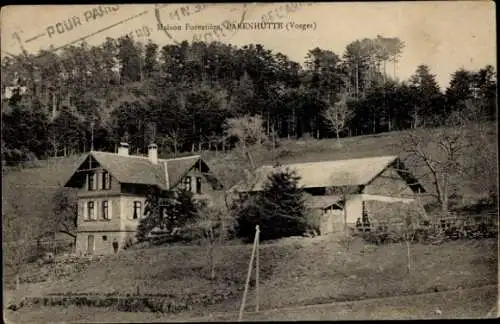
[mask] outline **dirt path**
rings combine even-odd
[[[284,308],[253,313],[245,313],[243,320],[247,321],[276,320],[356,320],[379,319],[419,319],[434,318],[439,319],[452,318],[484,318],[488,316],[496,317],[496,311],[498,287],[490,285],[472,289],[397,297],[374,299],[352,302],[343,302],[327,304]],[[150,313],[136,313],[116,312],[103,309],[69,307],[71,308],[52,307],[48,308],[26,308],[16,312],[6,310],[5,315],[6,323],[21,323],[90,322],[162,322],[169,321],[173,322],[228,321],[236,321],[238,317],[237,312],[212,314],[211,316],[197,317],[186,313],[175,316]]]

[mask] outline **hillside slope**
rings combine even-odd
[[[384,155],[398,155],[405,159],[403,151],[403,138],[409,131],[403,131],[345,138],[340,139],[340,145],[333,139],[313,140],[281,140],[281,145],[274,151],[264,146],[252,148],[252,157],[256,166],[264,164],[277,162],[284,163],[317,161],[333,159],[343,159]],[[79,155],[64,159],[60,158],[51,162],[48,167],[5,172],[2,177],[2,213],[4,217],[12,217],[19,218],[32,224],[43,224],[43,219],[51,216],[52,198],[64,181],[71,174]],[[212,169],[224,184],[227,190],[245,177],[245,170],[252,170],[248,158],[242,154],[240,150],[236,149],[228,152],[202,152]],[[464,179],[460,186],[460,194],[465,197],[476,197],[486,194],[480,185],[483,179],[474,178]],[[419,178],[428,192],[434,193],[432,180],[424,167],[414,164],[410,161],[406,161],[408,166]],[[489,123],[487,135],[490,144],[496,152],[497,131],[496,125]],[[429,137],[434,136],[441,129],[422,129],[422,133]],[[470,137],[471,151],[477,144],[478,134],[471,132]],[[496,175],[490,175],[495,180]]]
[[[399,244],[374,246],[364,244],[361,239],[355,240],[347,255],[333,236],[310,238],[287,238],[274,243],[260,244],[260,301],[261,309],[289,306],[402,295],[483,286],[497,283],[496,269],[497,257],[495,240],[447,242],[439,246],[418,244],[412,246],[413,271],[410,276],[406,271],[406,247]],[[214,301],[212,305],[201,306],[193,303],[193,312],[236,311],[240,305],[252,245],[234,245],[218,246],[216,280],[208,280],[207,246],[169,246],[127,250],[95,262],[85,270],[61,281],[44,283],[37,286],[39,294],[63,295],[67,294],[88,295],[108,295],[121,296],[138,294],[145,295],[167,295],[180,300],[184,295],[192,295],[197,300],[219,296],[225,296]],[[253,309],[255,304],[254,279],[247,300],[247,309]]]
[[[47,167],[39,168],[31,168],[18,171],[4,171],[2,175],[2,218],[4,223],[7,220],[12,220],[15,227],[19,224],[23,226],[29,224],[34,231],[33,236],[40,235],[47,229],[45,225],[47,218],[52,217],[52,199],[57,192],[62,189],[63,182],[69,177],[79,156],[73,156],[73,157],[50,160]],[[65,188],[70,194],[75,191]],[[4,234],[4,240],[9,236]]]

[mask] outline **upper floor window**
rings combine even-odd
[[[200,177],[196,177],[196,192],[197,194],[201,194],[202,188],[202,178]]]
[[[102,176],[102,189],[105,190],[109,190],[111,187],[111,177],[109,172],[105,171],[103,171]]]
[[[96,174],[92,172],[90,173],[88,173],[88,180],[87,182],[88,186],[88,190],[91,191],[96,190],[96,178],[95,180]]]
[[[91,201],[87,202],[87,219],[95,219],[95,208],[94,201]]]
[[[102,219],[107,220],[111,219],[110,218],[109,211],[109,202],[108,200],[104,200],[103,202],[102,200],[102,207],[101,205],[102,211]]]
[[[142,202],[140,201],[134,201],[133,214],[133,219],[137,219],[141,217],[142,209]]]

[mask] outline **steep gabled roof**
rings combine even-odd
[[[378,157],[373,157],[327,161],[289,164],[277,166],[266,165],[259,168],[255,171],[255,176],[253,180],[253,186],[248,187],[240,184],[235,189],[240,192],[261,191],[264,187],[269,175],[277,170],[284,170],[288,169],[293,170],[300,176],[299,185],[304,188],[327,187],[352,186],[360,186],[368,184],[370,182],[388,167],[400,159],[396,156],[380,156]]]
[[[71,183],[75,176],[78,169],[90,158],[94,159],[105,169],[121,183],[155,185],[164,190],[174,187],[189,170],[197,163],[201,163],[202,170],[208,171],[209,168],[199,155],[170,159],[159,159],[157,164],[152,164],[147,157],[130,155],[124,156],[107,152],[93,151],[83,155],[77,162],[75,170],[71,176],[65,184],[65,186],[71,186]],[[164,171],[166,166],[167,172]]]

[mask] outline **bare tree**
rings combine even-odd
[[[331,179],[333,186],[327,188],[326,195],[337,196],[339,200],[342,204],[343,214],[343,229],[346,240],[349,236],[348,222],[348,211],[346,207],[348,198],[354,191],[356,187],[353,183],[350,175],[346,172],[339,175],[335,175],[335,177]]]
[[[221,208],[214,207],[205,207],[200,212],[200,218],[197,224],[202,233],[205,243],[208,247],[208,264],[210,271],[210,279],[214,280],[216,275],[217,253],[216,253],[221,247],[224,241],[226,228],[224,220],[224,212]]]
[[[332,178],[331,181],[334,185],[326,189],[326,194],[329,195],[336,196],[342,209],[343,219],[343,233],[342,237],[337,240],[338,244],[342,247],[343,255],[342,261],[341,261],[343,269],[345,270],[346,261],[347,261],[352,244],[353,240],[354,239],[348,226],[348,215],[347,202],[350,196],[353,192],[356,187],[352,185],[352,179],[348,173],[343,173]]]
[[[30,224],[26,224],[22,221],[21,212],[19,206],[16,202],[11,203],[12,209],[8,214],[2,211],[2,243],[4,270],[9,269],[16,278],[16,289],[19,288],[20,279],[19,278],[30,257],[33,256],[34,244],[33,244],[35,228],[37,227]]]
[[[392,236],[404,243],[407,257],[407,269],[408,273],[411,273],[413,269],[412,264],[412,253],[411,246],[415,241],[420,224],[424,220],[429,220],[421,203],[419,197],[417,197],[417,204],[411,204],[400,202],[391,204],[391,208],[395,210],[397,218],[392,220],[392,221],[389,225],[389,230]]]
[[[56,134],[50,134],[48,140],[52,148],[54,158],[55,157],[57,157],[58,151],[59,153],[61,143],[60,142],[58,139]]]
[[[174,153],[174,157],[176,157],[178,152],[178,151],[184,142],[184,140],[178,130],[172,130],[165,136],[163,140],[164,144],[165,144],[172,148]]]
[[[336,133],[337,142],[340,146],[340,134],[346,127],[347,123],[353,115],[353,111],[348,107],[347,102],[347,94],[343,93],[340,97],[340,100],[332,104],[330,97],[326,100],[327,104],[327,108],[323,112],[323,116],[326,120],[332,130]]]
[[[52,200],[53,204],[53,210],[54,216],[51,218],[52,222],[49,222],[49,226],[51,226],[51,231],[58,233],[62,233],[70,236],[76,244],[77,211],[77,206],[76,197],[66,190],[60,188],[55,194]]]
[[[238,138],[243,148],[249,145],[258,144],[262,144],[267,138],[265,129],[264,129],[262,117],[260,115],[252,116],[246,116],[238,118],[230,118],[226,120],[224,125],[225,135],[229,137],[233,136],[234,137]]]
[[[431,131],[415,130],[409,133],[402,141],[402,149],[408,153],[408,158],[418,166],[423,166],[431,177],[435,191],[435,195],[443,213],[447,213],[449,209],[449,201],[450,197],[457,189],[459,180],[464,178],[470,170],[470,163],[467,162],[470,157],[470,148],[472,147],[471,134],[471,128],[474,124],[470,114],[463,112],[454,112],[450,116],[443,127]]]

